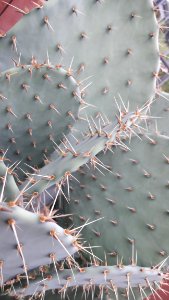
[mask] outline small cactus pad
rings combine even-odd
[[[14,178],[14,173],[15,165],[11,166],[12,167],[7,167],[6,164],[8,165],[8,162],[4,162],[4,158],[2,157],[0,157],[0,202],[5,201],[12,201],[16,199],[16,198],[19,194],[19,188],[18,188]]]
[[[63,133],[67,133],[76,119],[80,102],[79,100],[80,94],[76,81],[62,68],[55,68],[51,66],[44,66],[37,65],[36,62],[29,66],[14,68],[2,73],[0,77],[0,129],[1,137],[0,144],[1,152],[5,152],[8,148],[7,156],[12,162],[21,161],[20,166],[25,169],[24,162],[31,166],[40,166],[44,163],[48,156],[54,149],[54,145],[53,141],[60,144],[60,139],[63,138]]]
[[[95,266],[84,268],[80,270],[74,269],[73,271],[66,269],[57,272],[56,275],[56,270],[51,273],[47,274],[43,277],[37,277],[37,279],[32,281],[28,287],[22,289],[16,290],[16,295],[22,298],[28,295],[33,295],[38,298],[48,290],[56,289],[60,290],[60,294],[64,295],[69,288],[72,287],[77,288],[77,284],[83,287],[84,294],[85,293],[93,291],[94,296],[95,287],[98,286],[100,287],[100,292],[104,293],[107,288],[113,291],[114,296],[113,299],[119,299],[118,297],[122,291],[123,288],[123,293],[128,296],[128,299],[134,300],[134,291],[137,290],[142,294],[142,298],[146,296],[146,292],[144,292],[145,287],[153,287],[157,288],[165,276],[164,274],[160,273],[158,269],[144,268],[137,266],[127,265],[129,266]],[[73,272],[74,276],[71,276]],[[76,291],[74,294],[76,295]],[[82,299],[81,297],[78,299]]]
[[[7,206],[4,202],[0,204],[0,286],[2,287],[7,281],[20,274],[25,273],[28,283],[29,279],[28,278],[27,271],[39,266],[62,260],[78,251],[78,250],[74,243],[76,243],[76,238],[71,235],[55,223],[51,221],[51,217],[31,213],[15,205],[14,202],[10,202]]]
[[[20,54],[22,64],[29,64],[33,55],[41,64],[49,58],[54,64],[67,66],[81,82],[85,77],[94,76],[84,84],[83,95],[86,99],[86,101],[95,105],[99,111],[105,113],[109,118],[118,111],[114,97],[121,97],[127,106],[129,100],[131,110],[139,107],[152,97],[155,90],[155,79],[157,76],[159,64],[158,41],[158,25],[156,19],[152,0],[144,0],[144,2],[137,0],[129,0],[126,2],[123,0],[109,0],[105,1],[99,0],[57,0],[59,1],[51,0],[41,5],[37,5],[37,9],[26,15],[8,32],[6,36],[2,37],[0,43],[0,51],[1,71],[12,66],[12,58],[18,65]],[[92,80],[92,84],[86,91],[85,86],[89,85]]]
[[[88,219],[93,220],[103,217],[103,219],[84,228],[83,236],[90,244],[103,247],[94,249],[94,254],[103,259],[106,252],[108,262],[115,264],[117,257],[122,259],[125,264],[134,260],[131,254],[133,248],[137,253],[137,258],[138,264],[142,266],[155,265],[159,263],[163,259],[167,258],[169,251],[168,229],[169,225],[169,139],[161,136],[142,136],[140,141],[137,137],[132,138],[131,143],[125,143],[132,150],[130,151],[125,148],[121,149],[111,148],[114,153],[108,152],[100,154],[94,162],[90,169],[86,166],[82,167],[73,175],[76,180],[71,179],[70,186],[70,203],[67,207],[67,212],[74,214],[73,223],[77,226],[84,224]]]

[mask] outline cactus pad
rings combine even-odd
[[[33,295],[36,297],[44,295],[47,290],[57,289],[61,292],[59,292],[62,296],[66,294],[67,290],[74,287],[74,296],[76,300],[76,294],[77,284],[83,287],[84,296],[91,292],[91,299],[93,299],[94,294],[96,286],[99,286],[100,291],[100,295],[103,295],[106,289],[112,291],[113,296],[114,297],[110,299],[124,299],[127,297],[131,300],[136,299],[134,295],[136,290],[140,294],[140,298],[147,295],[145,289],[146,287],[154,288],[155,284],[160,284],[165,275],[161,274],[158,269],[143,268],[136,266],[129,265],[127,266],[94,266],[86,268],[80,270],[66,270],[58,271],[58,274],[56,276],[56,271],[45,275],[44,277],[37,277],[37,279],[32,281],[29,286],[18,291],[16,289],[17,296],[23,298],[28,295]],[[125,296],[121,298],[122,290]],[[71,276],[73,272],[74,276]]]
[[[126,105],[129,100],[131,110],[139,107],[152,97],[155,90],[155,79],[157,75],[159,63],[158,44],[158,27],[153,6],[152,0],[147,0],[143,2],[130,0],[126,2],[119,0],[118,5],[116,0],[101,1],[93,0],[74,0],[58,1],[52,0],[40,5],[36,9],[25,16],[0,40],[0,51],[1,71],[12,66],[12,58],[18,63],[20,55],[22,64],[29,64],[33,55],[39,63],[44,63],[48,56],[52,63],[59,65],[62,64],[72,71],[79,81],[90,76],[94,76],[91,80],[86,82],[84,86],[94,82],[87,90],[83,89],[83,96],[86,97],[86,101],[95,105],[99,111],[106,114],[110,117],[117,112],[117,108],[114,97],[121,96]]]
[[[35,63],[33,65],[11,69],[1,74],[0,79],[0,117],[1,121],[0,125],[1,139],[0,144],[1,152],[5,152],[8,148],[7,156],[12,162],[21,161],[20,166],[25,169],[24,162],[29,165],[38,167],[44,164],[48,156],[54,149],[54,145],[53,141],[60,144],[60,139],[63,138],[63,133],[67,133],[74,122],[77,116],[79,105],[80,92],[76,82],[72,76],[68,76],[67,72],[61,68],[55,68],[51,66],[40,66]],[[74,92],[76,96],[72,96]]]
[[[103,258],[105,250],[108,261],[114,264],[119,257],[127,264],[129,260],[132,261],[131,252],[132,247],[137,251],[138,260],[138,264],[142,266],[155,265],[168,256],[169,250],[168,230],[169,222],[169,180],[169,139],[164,137],[154,136],[146,137],[142,136],[142,141],[137,138],[133,138],[130,144],[126,144],[132,151],[122,150],[111,148],[114,153],[110,152],[99,154],[98,159],[93,164],[90,171],[86,166],[80,168],[79,171],[73,174],[76,179],[71,181],[70,188],[70,196],[71,200],[68,206],[68,211],[74,214],[73,223],[77,226],[84,223],[87,219],[93,220],[99,217],[103,217],[103,220],[92,225],[84,228],[83,236],[91,245],[97,245],[103,247],[94,249],[94,253]]]
[[[27,271],[39,266],[51,263],[55,261],[55,263],[68,257],[78,251],[77,247],[73,245],[76,240],[76,238],[69,234],[62,228],[55,223],[51,221],[51,217],[47,218],[47,216],[34,214],[14,205],[11,201],[7,206],[4,202],[0,204],[0,275],[0,286],[2,287],[4,283],[16,276],[25,273],[24,276],[27,277],[27,284],[28,280]]]

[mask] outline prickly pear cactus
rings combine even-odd
[[[137,122],[142,119],[142,115],[140,113],[138,109],[137,111],[129,114],[126,113],[116,121],[112,123],[100,127],[100,131],[96,130],[88,133],[86,137],[83,140],[73,147],[67,138],[68,146],[66,144],[63,149],[63,147],[59,147],[59,153],[57,151],[52,154],[49,163],[45,166],[40,169],[40,171],[34,174],[26,181],[20,187],[21,191],[30,182],[29,190],[27,190],[27,194],[33,195],[34,193],[38,193],[43,192],[46,188],[51,186],[55,183],[64,182],[64,177],[67,181],[70,176],[71,178],[71,173],[75,171],[82,165],[88,162],[93,157],[101,151],[109,147],[112,143],[116,144],[118,139],[125,134],[130,133],[131,127],[136,126]]]
[[[166,292],[160,285],[168,277],[167,261],[169,246],[167,237],[169,222],[168,191],[168,152],[169,140],[166,136],[157,135],[156,122],[151,114],[161,115],[160,110],[162,106],[153,100],[155,92],[159,66],[158,32],[159,26],[156,19],[156,8],[151,0],[140,1],[90,0],[65,0],[37,1],[32,3],[36,8],[31,12],[20,11],[16,0],[11,3],[4,3],[23,15],[19,22],[5,35],[1,30],[0,51],[0,145],[1,153],[0,168],[0,285],[2,296],[7,295],[21,299],[27,297],[44,299],[46,291],[56,290],[56,299],[67,299],[142,300],[152,293],[154,297],[159,295],[157,289]],[[160,133],[164,135],[165,122],[160,119]],[[144,124],[150,132],[145,134]],[[50,299],[50,294],[46,294],[46,299]]]
[[[83,84],[82,91],[83,96],[87,102],[96,106],[98,111],[105,114],[111,118],[117,111],[117,107],[115,99],[121,97],[126,106],[129,100],[131,110],[144,104],[147,100],[152,99],[153,95],[152,91],[155,87],[155,79],[157,75],[159,66],[158,39],[158,27],[153,6],[152,0],[147,0],[143,2],[130,0],[126,2],[122,0],[117,1],[113,0],[104,1],[100,0],[64,0],[54,0],[45,2],[30,13],[26,15],[1,39],[0,48],[1,71],[12,66],[12,57],[15,63],[29,64],[33,57],[40,63],[44,63],[47,59],[54,64],[66,66],[69,70]],[[87,81],[83,82],[83,78],[89,78]],[[94,110],[93,114],[97,114]]]
[[[7,149],[7,156],[13,164],[18,160],[22,162],[18,165],[22,170],[26,170],[26,164],[36,168],[44,165],[49,155],[54,149],[54,143],[59,143],[64,134],[68,133],[71,127],[77,118],[80,101],[80,91],[77,83],[74,78],[67,73],[63,68],[56,68],[50,65],[38,65],[35,60],[32,65],[10,69],[2,73],[0,77],[0,97],[1,101],[0,106],[0,124],[1,140],[0,147],[3,154]]]
[[[9,204],[2,203],[0,206],[0,226],[1,230],[0,241],[0,262],[1,274],[2,274],[0,283],[1,287],[17,275],[24,273],[28,285],[29,281],[28,271],[40,266],[50,264],[50,263],[62,260],[72,255],[77,252],[76,241],[76,237],[74,237],[65,230],[52,221],[52,216],[47,216],[40,214],[34,214],[25,210],[20,207],[16,206],[13,202],[9,202]]]
[[[135,299],[135,295],[134,292],[136,288],[140,289],[140,294],[147,295],[143,288],[146,280],[149,286],[150,285],[155,282],[159,282],[159,279],[162,279],[162,275],[160,274],[158,269],[154,270],[148,268],[142,269],[138,267],[130,265],[128,266],[115,266],[111,267],[103,266],[94,266],[82,269],[78,271],[73,269],[73,273],[76,279],[76,281],[72,276],[72,272],[69,270],[62,270],[57,273],[53,271],[50,275],[48,274],[43,278],[38,277],[38,279],[32,283],[26,288],[22,288],[18,293],[19,296],[28,295],[34,294],[36,285],[36,293],[42,294],[47,290],[55,288],[60,289],[60,294],[64,295],[68,288],[76,287],[78,281],[78,286],[88,287],[90,296],[94,296],[95,290],[95,285],[99,285],[100,289],[100,295],[104,293],[106,290],[112,290],[114,295],[112,299],[117,299],[118,294],[120,298],[131,297],[128,299]],[[121,293],[117,292],[119,287],[123,289],[124,297],[119,295],[123,294],[121,289]],[[75,295],[76,298],[76,292]]]
[[[94,254],[103,259],[106,252],[107,261],[112,264],[116,263],[117,258],[122,259],[125,264],[132,260],[131,251],[133,247],[137,252],[137,258],[138,264],[142,266],[159,264],[162,259],[167,258],[169,246],[168,235],[169,217],[168,219],[169,207],[168,196],[169,198],[168,179],[169,171],[168,167],[169,159],[169,139],[161,136],[140,136],[140,141],[137,136],[132,138],[131,143],[127,142],[121,150],[114,147],[111,152],[102,153],[98,155],[91,165],[81,167],[73,176],[76,180],[71,179],[70,188],[70,196],[71,200],[68,206],[68,212],[73,214],[73,225],[78,226],[84,224],[89,218],[95,220],[98,218],[104,218],[99,222],[95,222],[93,225],[84,227],[83,235],[84,239],[96,246],[103,246],[93,250]]]

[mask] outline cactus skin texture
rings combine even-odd
[[[54,64],[67,66],[74,76],[80,80],[92,76],[94,77],[85,83],[87,86],[92,80],[93,84],[86,90],[82,90],[85,97],[87,102],[94,104],[99,112],[104,113],[109,117],[115,116],[117,109],[116,103],[114,97],[121,96],[127,106],[128,100],[130,103],[130,111],[134,110],[142,105],[148,100],[153,97],[153,91],[155,88],[155,79],[157,75],[159,66],[158,35],[158,26],[153,8],[152,1],[148,0],[144,2],[130,0],[126,3],[122,0],[117,1],[73,0],[57,1],[53,0],[44,3],[43,8],[35,9],[29,14],[25,16],[9,31],[5,37],[1,39],[0,48],[1,71],[12,67],[12,57],[17,64],[19,60],[19,56],[21,53],[21,63],[25,64],[29,64],[33,55],[39,63],[44,63],[48,58]],[[25,39],[25,30],[27,34]]]
[[[67,212],[74,214],[73,223],[77,226],[81,225],[90,218],[93,220],[98,218],[103,217],[101,221],[83,229],[83,236],[88,242],[101,247],[93,250],[95,255],[103,259],[106,252],[108,262],[113,264],[117,261],[117,256],[123,258],[124,264],[128,263],[128,258],[131,257],[131,248],[134,247],[138,255],[138,264],[144,266],[152,264],[155,265],[168,256],[169,242],[167,237],[169,224],[168,213],[168,202],[169,192],[168,185],[169,139],[163,136],[151,135],[146,137],[142,136],[140,141],[137,137],[133,137],[130,143],[127,142],[126,146],[132,149],[127,151],[127,148],[119,149],[112,148],[112,152],[103,153],[98,155],[98,161],[89,169],[85,166],[81,167],[78,172],[73,174],[77,181],[72,180],[70,186],[71,200],[67,207]]]
[[[148,125],[151,132],[146,135],[141,133],[140,121],[147,121],[147,113],[152,110],[159,115],[158,102],[151,104],[155,93],[159,64],[158,33],[159,29],[152,0],[105,0],[60,0],[40,1],[32,2],[37,8],[24,16],[5,36],[1,33],[0,48],[0,149],[0,246],[0,286],[3,298],[7,294],[21,299],[27,297],[44,299],[46,291],[57,290],[57,299],[116,300],[142,300],[148,297],[149,293],[158,296],[156,291],[167,277],[167,260],[169,245],[167,238],[169,222],[168,193],[169,138],[155,134],[153,118]],[[163,134],[165,123],[159,122]]]
[[[29,212],[17,206],[13,202],[9,202],[7,206],[4,202],[0,206],[0,226],[1,230],[0,241],[0,258],[1,274],[0,287],[11,279],[20,274],[25,273],[28,285],[29,284],[28,271],[39,266],[50,264],[55,261],[56,257],[58,262],[73,254],[79,250],[75,245],[77,239],[63,229],[54,222],[52,222],[52,216],[41,215]]]
[[[66,147],[66,148],[61,150],[59,154],[57,152],[52,154],[51,159],[47,165],[40,169],[40,172],[31,176],[32,185],[30,179],[24,182],[25,183],[19,187],[23,190],[30,180],[30,185],[27,191],[26,195],[33,197],[34,193],[38,193],[43,192],[46,188],[51,186],[56,183],[67,180],[67,177],[71,177],[71,173],[76,170],[82,165],[86,163],[102,150],[107,149],[109,145],[118,143],[118,140],[126,133],[130,133],[131,128],[136,125],[138,121],[142,119],[142,114],[138,111],[128,114],[124,113],[122,117],[113,123],[103,126],[103,128],[100,127],[100,131],[96,130],[96,131],[89,132],[84,140],[80,142],[71,149]]]
[[[1,102],[0,111],[1,151],[4,152],[8,149],[6,156],[10,159],[13,164],[17,159],[21,160],[19,167],[25,171],[25,163],[33,167],[38,167],[43,165],[54,148],[54,142],[59,143],[64,134],[68,133],[71,127],[77,118],[80,101],[80,91],[76,82],[73,77],[68,75],[66,70],[62,68],[57,68],[47,65],[39,65],[35,62],[32,62],[32,65],[10,69],[1,74],[0,79]]]
[[[112,290],[114,294],[113,299],[117,299],[118,294],[120,298],[120,293],[117,288],[122,288],[124,295],[125,294],[133,300],[134,298],[134,291],[138,289],[141,295],[146,295],[146,288],[144,291],[143,287],[147,281],[147,286],[150,286],[156,282],[157,284],[163,279],[163,275],[159,273],[159,269],[143,268],[136,266],[129,265],[127,266],[93,266],[81,269],[82,270],[72,270],[76,280],[73,278],[71,270],[64,270],[58,271],[57,276],[55,271],[47,274],[43,277],[39,277],[31,283],[28,287],[21,289],[17,292],[19,297],[23,297],[28,295],[32,295],[36,292],[37,294],[42,295],[45,291],[49,290],[56,289],[60,290],[60,294],[64,295],[68,289],[72,288],[76,288],[77,284],[85,289],[85,287],[88,288],[88,292],[95,292],[95,286],[100,286],[100,294],[103,294],[106,288]],[[76,291],[75,294],[76,297]]]

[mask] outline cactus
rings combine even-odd
[[[18,195],[20,194],[19,189],[16,183],[15,178],[13,174],[14,173],[15,165],[10,167],[7,167],[4,161],[4,159],[2,156],[0,159],[0,179],[1,177],[0,188],[1,194],[0,198],[0,202],[4,201],[12,201],[17,198]]]
[[[145,1],[144,5],[138,0],[134,2],[131,0],[124,4],[123,0],[117,2],[110,0],[105,2],[101,0],[85,0],[87,1],[72,0],[58,1],[52,0],[41,5],[25,16],[1,39],[0,50],[1,71],[12,67],[12,57],[16,64],[30,64],[32,56],[40,63],[44,63],[47,59],[54,64],[66,66],[75,76],[87,86],[92,81],[93,83],[86,92],[85,85],[82,89],[83,95],[88,103],[95,105],[98,111],[105,114],[109,117],[115,116],[117,109],[116,103],[114,98],[120,94],[127,107],[128,100],[130,103],[130,111],[135,110],[137,106],[141,106],[148,100],[153,97],[152,91],[155,87],[155,79],[157,75],[159,66],[158,39],[158,27],[152,3],[152,0]],[[83,82],[83,79],[93,76],[92,80]],[[96,111],[92,112],[95,116]],[[25,39],[25,30],[27,34]]]
[[[114,264],[117,260],[117,256],[123,258],[125,265],[128,261],[128,257],[130,257],[132,244],[137,251],[138,257],[138,264],[142,266],[159,264],[161,259],[167,257],[169,246],[167,236],[167,229],[169,224],[168,213],[168,198],[169,194],[168,185],[168,155],[169,139],[161,136],[142,136],[140,141],[137,137],[133,137],[130,143],[124,144],[127,146],[121,150],[112,148],[113,152],[102,153],[97,156],[97,160],[93,166],[82,167],[73,175],[76,180],[72,180],[70,184],[70,196],[71,200],[68,206],[68,212],[74,214],[73,223],[76,226],[81,225],[90,218],[93,220],[97,218],[104,218],[98,223],[94,223],[89,227],[84,228],[83,237],[93,245],[104,246],[93,250],[94,254],[103,259],[106,252],[108,263]]]
[[[24,298],[28,295],[43,298],[47,290],[57,289],[61,297],[67,295],[68,299],[73,299],[73,290],[78,289],[77,297],[85,296],[89,300],[96,298],[121,300],[127,298],[128,300],[143,299],[151,292],[158,296],[156,290],[167,277],[167,255],[169,244],[167,239],[168,211],[168,138],[163,135],[168,133],[164,119],[159,119],[160,135],[158,135],[152,115],[163,116],[160,110],[162,106],[161,101],[153,101],[155,92],[159,66],[158,31],[159,27],[155,16],[156,10],[152,0],[141,1],[106,0],[52,0],[48,2],[41,1],[33,2],[32,6],[37,6],[32,12],[26,12],[18,23],[4,35],[1,30],[0,51],[0,130],[1,134],[0,145],[2,156],[0,160],[0,269],[0,286],[3,294]],[[21,12],[15,2],[6,5]],[[145,134],[144,123],[150,132]],[[106,262],[98,266],[98,260]],[[61,215],[55,214],[59,208]],[[169,98],[164,94],[160,95],[164,98]]]
[[[91,159],[98,153],[103,150],[110,147],[111,143],[115,144],[120,142],[117,141],[126,133],[130,133],[130,129],[134,126],[137,126],[137,121],[145,117],[144,114],[142,117],[142,111],[137,111],[132,113],[126,114],[115,122],[106,126],[100,127],[100,131],[96,130],[88,133],[87,137],[82,141],[73,147],[69,148],[65,147],[65,149],[59,148],[60,152],[53,153],[51,161],[38,172],[32,175],[31,178],[26,181],[21,186],[21,191],[30,181],[30,185],[27,191],[27,195],[33,196],[33,195],[44,191],[48,187],[52,186],[54,183],[58,183],[63,180],[71,176],[71,173],[87,162]]]
[[[113,299],[119,299],[118,294],[120,298],[120,294],[118,290],[120,286],[122,294],[122,288],[124,294],[130,299],[135,299],[134,291],[138,289],[139,293],[143,296],[147,296],[146,292],[148,292],[142,288],[144,287],[146,281],[148,287],[151,289],[154,284],[158,284],[163,278],[163,276],[158,269],[141,268],[137,266],[131,265],[126,266],[93,266],[85,268],[78,270],[64,270],[58,271],[58,275],[55,271],[48,273],[44,276],[39,277],[35,280],[27,287],[18,290],[18,296],[23,297],[28,295],[32,295],[36,292],[37,294],[42,295],[48,290],[56,289],[60,290],[60,294],[64,295],[71,288],[76,288],[78,281],[78,285],[83,287],[84,291],[87,287],[89,293],[90,292],[94,294],[95,290],[95,285],[98,285],[100,288],[100,294],[103,294],[106,288],[111,290],[114,295]],[[74,293],[76,296],[76,289]],[[73,272],[74,278],[72,275]]]
[[[29,66],[24,66],[24,68],[17,67],[12,69],[7,70],[1,74],[0,80],[1,100],[2,100],[0,112],[1,124],[0,122],[1,140],[1,152],[5,152],[8,149],[6,156],[10,159],[13,164],[17,159],[21,160],[19,167],[25,171],[25,163],[31,166],[42,166],[47,158],[54,148],[54,143],[60,143],[63,133],[67,134],[77,117],[80,100],[80,92],[77,84],[73,77],[68,75],[66,70],[62,68],[57,69],[49,65],[44,65],[40,66],[34,62]],[[39,130],[43,130],[43,135],[39,134]]]
[[[39,266],[45,265],[55,262],[54,256],[56,258],[56,262],[72,256],[72,254],[78,251],[78,245],[76,237],[74,237],[65,230],[52,221],[52,215],[46,216],[42,214],[38,215],[25,210],[20,207],[16,206],[14,202],[9,202],[9,204],[2,203],[0,206],[0,224],[1,230],[0,243],[1,275],[1,287],[16,276],[24,272],[26,276],[27,284],[29,284],[29,280],[28,271]]]

